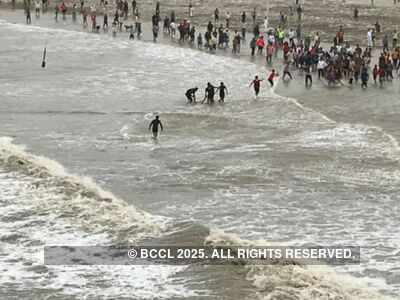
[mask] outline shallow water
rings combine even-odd
[[[1,263],[5,273],[1,290],[2,298],[28,298],[23,289],[28,285],[36,297],[53,295],[56,299],[116,297],[141,299],[166,298],[216,298],[243,299],[256,292],[262,297],[293,299],[322,299],[324,295],[334,295],[343,299],[377,299],[377,294],[366,292],[368,286],[395,297],[400,293],[399,243],[398,223],[399,147],[396,137],[398,85],[381,90],[373,88],[363,93],[359,88],[328,90],[318,85],[304,92],[301,80],[291,82],[289,90],[282,82],[278,83],[277,94],[264,87],[261,97],[255,101],[248,84],[255,74],[265,72],[263,68],[244,59],[239,60],[171,46],[126,40],[126,35],[114,39],[109,35],[78,32],[79,26],[44,18],[32,26],[11,23],[18,20],[18,15],[2,11],[0,15],[0,84],[2,95],[0,103],[1,135],[15,138],[12,143],[7,139],[1,139],[0,150],[22,157],[29,155],[13,145],[27,145],[28,152],[48,158],[34,160],[54,172],[52,159],[62,164],[72,173],[91,177],[97,185],[123,199],[118,205],[96,210],[96,200],[72,198],[58,182],[58,176],[65,176],[64,171],[40,182],[40,190],[32,188],[38,179],[36,171],[29,175],[4,165],[0,173],[2,222],[2,238]],[[283,244],[360,245],[363,249],[361,266],[335,267],[336,273],[354,276],[338,287],[335,276],[322,275],[311,290],[321,292],[320,296],[294,288],[280,277],[272,278],[273,270],[253,270],[247,275],[248,285],[232,270],[213,268],[204,273],[179,267],[167,267],[136,270],[128,269],[116,279],[117,269],[36,269],[23,263],[40,265],[40,249],[45,244],[105,244],[159,237],[170,230],[186,230],[188,236],[202,230],[203,226],[224,231],[248,240],[258,239]],[[230,90],[226,105],[186,105],[183,92],[193,86],[203,87],[208,80],[215,83],[223,80]],[[166,129],[157,143],[151,139],[147,127],[155,113],[159,113]],[[47,45],[47,68],[40,68],[43,46]],[[238,285],[230,291],[223,289],[233,282]],[[36,253],[36,257],[26,259],[26,252]],[[189,229],[182,229],[179,224],[193,224]],[[82,290],[82,278],[87,280]],[[18,254],[11,259],[9,253]]]

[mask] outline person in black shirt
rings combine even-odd
[[[155,116],[157,117],[151,122],[149,126],[149,130],[152,130],[153,136],[156,139],[158,136],[158,127],[162,128],[161,129],[162,132],[163,130],[163,126],[160,120],[159,121],[159,116]]]
[[[227,88],[224,84],[225,83],[221,82],[219,88],[218,86],[219,93],[219,97],[220,97],[219,101],[220,103],[224,103],[225,95],[226,95],[225,92],[228,93],[228,89]]]
[[[194,103],[196,102],[196,98],[195,94],[198,90],[198,88],[196,87],[194,88],[188,89],[185,94],[188,100],[188,103]]]
[[[264,80],[260,80],[257,75],[256,77],[255,75],[255,79],[250,83],[250,87],[253,86],[254,88],[255,96],[257,97],[260,91],[260,83]]]
[[[136,15],[135,14],[136,8],[136,4],[137,6],[136,0],[133,0],[132,3],[132,16]]]
[[[216,87],[215,87],[210,83],[208,81],[205,91],[205,96],[203,101],[202,102],[203,104],[205,100],[207,100],[207,104],[213,104],[214,102],[215,91]]]

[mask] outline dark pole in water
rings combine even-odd
[[[43,55],[42,66],[41,64],[42,68],[44,68],[46,67],[46,60],[45,62],[46,56],[46,46],[44,49]]]

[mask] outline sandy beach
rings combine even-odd
[[[377,36],[377,41],[380,46],[382,35],[387,33],[390,39],[394,30],[399,30],[400,3],[395,5],[392,0],[385,0],[375,1],[375,5],[371,8],[371,2],[367,0],[338,1],[334,0],[302,0],[303,16],[301,21],[303,33],[312,33],[319,32],[323,41],[331,43],[333,38],[340,26],[344,29],[346,40],[353,44],[366,45],[366,33],[369,28],[373,28],[377,21],[381,24],[382,30]],[[221,21],[225,21],[225,12],[230,11],[232,28],[240,30],[240,15],[244,10],[247,14],[248,31],[252,33],[251,13],[255,7],[257,10],[257,22],[262,26],[264,17],[268,14],[271,27],[278,26],[280,12],[284,13],[288,18],[287,28],[296,28],[299,22],[297,18],[295,0],[286,1],[282,0],[256,1],[233,1],[225,0],[217,3],[207,0],[192,0],[194,15],[190,22],[196,25],[205,26],[213,17],[215,8],[219,7]],[[169,15],[174,10],[178,19],[188,18],[188,0],[166,0],[161,2],[161,16]],[[155,9],[155,1],[139,0],[137,4],[141,12],[143,21],[150,21]],[[98,11],[101,15],[103,10],[99,1],[87,1],[85,6],[96,5]],[[107,7],[108,14],[113,14],[115,6],[110,3]],[[359,9],[359,16],[357,20],[354,19],[354,7]],[[3,7],[10,7],[10,1],[1,1]],[[17,2],[17,7],[23,7],[22,2]],[[289,7],[293,7],[293,14],[291,17]],[[55,2],[51,2],[49,7],[53,7]],[[71,7],[71,1],[65,1]]]

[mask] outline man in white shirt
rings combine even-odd
[[[327,66],[327,64],[324,59],[319,59],[317,66],[318,74],[318,79],[321,79],[321,76],[324,76],[324,70]]]
[[[35,3],[35,8],[36,18],[39,18],[40,16],[40,9],[41,5],[39,0],[36,0]]]
[[[373,38],[372,29],[369,29],[367,35],[367,41],[368,47],[372,48],[373,46]]]
[[[268,18],[269,17],[265,16],[264,23],[264,32],[267,33],[268,32],[269,24]]]
[[[230,20],[231,16],[229,11],[227,12],[226,13],[226,28],[229,28],[230,26]]]

